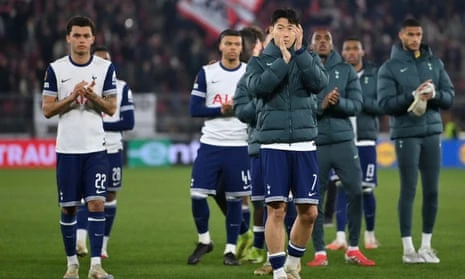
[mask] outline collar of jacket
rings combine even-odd
[[[342,56],[338,53],[336,51],[332,50],[328,56],[326,60],[325,67],[326,69],[330,69],[334,67],[336,65],[343,62],[343,60]]]
[[[376,75],[377,73],[377,69],[376,65],[369,61],[363,61],[363,66],[362,70],[364,71],[363,75]]]
[[[401,43],[392,46],[391,53],[391,57],[392,59],[409,60],[415,60],[415,58],[412,52],[412,51],[404,49]],[[432,52],[431,48],[427,45],[425,44],[421,44],[420,46],[420,50],[421,54],[419,58],[425,58],[429,57],[433,55]]]

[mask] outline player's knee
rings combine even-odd
[[[271,202],[267,204],[267,206],[268,218],[284,220],[284,219],[286,215],[286,203],[284,202]]]
[[[90,200],[87,202],[88,206],[88,210],[91,212],[99,212],[104,211],[104,200],[102,199],[97,199],[93,200]]]
[[[299,219],[303,222],[310,225],[315,223],[316,219],[318,215],[318,210],[317,205],[312,205],[298,205],[298,209]]]
[[[253,206],[254,210],[261,209],[262,209],[266,206],[265,205],[263,200],[254,200],[256,201],[252,201]]]
[[[110,202],[116,199],[116,192],[112,191],[107,191],[106,196],[106,202]]]
[[[77,207],[63,207],[62,206],[61,211],[64,215],[76,215],[77,213]]]
[[[204,193],[197,191],[191,191],[191,198],[194,199],[207,199],[208,197],[209,196],[205,193]]]

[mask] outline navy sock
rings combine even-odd
[[[305,247],[299,247],[294,244],[290,243],[292,242],[290,241],[289,240],[287,249],[288,251],[288,255],[295,257],[299,257],[299,258],[303,257],[304,253],[305,253],[306,249]]]
[[[88,228],[88,211],[87,204],[84,204],[79,207],[77,215],[77,229],[82,229],[87,230]]]
[[[91,252],[91,257],[101,257],[101,252],[103,240],[104,233],[105,219],[104,212],[90,212],[89,210],[88,217],[88,232],[90,244]]]
[[[63,239],[65,250],[67,256],[71,256],[76,255],[76,216],[74,215],[69,215],[61,213],[61,217],[60,221],[61,231]]]
[[[242,221],[241,225],[240,234],[244,234],[245,233],[249,230],[250,226],[250,217],[251,219],[250,211],[248,206],[246,207],[242,206]]]
[[[287,210],[285,218],[285,225],[288,236],[289,239],[290,237],[290,233],[295,220],[297,216],[297,213],[295,204],[293,200],[289,200],[287,203]]]
[[[241,199],[234,199],[230,200],[227,200],[227,206],[226,223],[227,243],[230,244],[236,244],[240,229],[242,217],[241,210],[242,203]]]
[[[111,232],[113,224],[117,210],[116,200],[109,205],[106,204],[104,208],[105,218],[105,225],[104,234],[105,236],[109,236]]]
[[[336,202],[336,223],[337,231],[345,231],[345,229],[347,222],[347,196],[345,192],[342,188],[343,187],[337,187]]]
[[[255,231],[254,229],[253,235],[254,233],[254,238],[253,247],[260,249],[264,249],[265,237],[264,230],[259,231]]]
[[[370,193],[363,193],[363,201],[364,211],[366,226],[366,230],[369,231],[374,231],[375,225],[376,205],[376,200],[373,192],[368,192]]]
[[[284,266],[286,254],[283,252],[278,253],[269,255],[269,261],[274,271],[275,270],[276,270],[283,267]]]
[[[201,234],[207,232],[209,228],[209,209],[207,201],[207,199],[203,198],[201,199],[193,198],[191,199],[192,203],[192,212],[198,233]]]

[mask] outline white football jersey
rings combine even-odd
[[[246,70],[246,64],[242,63],[238,68],[232,70],[224,68],[220,62],[203,66],[198,75],[191,94],[205,99],[206,106],[210,108],[219,108],[222,104],[233,100],[238,82]],[[200,142],[207,144],[221,146],[247,146],[247,125],[235,117],[218,117],[205,120],[201,135]]]
[[[74,89],[75,85],[82,81],[95,82],[94,92],[100,96],[107,96],[116,94],[116,77],[113,64],[106,60],[92,55],[88,64],[82,65],[75,64],[69,55],[55,61],[49,65],[45,76],[42,95],[53,96],[60,100],[70,95]],[[58,127],[56,143],[56,150],[58,153],[79,154],[101,151],[105,150],[105,139],[101,112],[94,109],[92,103],[86,99],[80,97],[70,106],[70,110],[64,113],[59,115]]]
[[[121,112],[132,110],[134,110],[134,104],[133,99],[132,92],[125,81],[117,79],[116,90],[117,88],[117,107],[115,113],[111,116],[103,113],[103,121],[107,123],[112,123],[117,122],[121,120]],[[105,142],[106,148],[109,153],[115,153],[123,148],[122,139],[122,131],[105,131]]]

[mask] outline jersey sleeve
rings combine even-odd
[[[198,96],[204,98],[206,97],[206,90],[207,92],[206,83],[206,76],[204,68],[202,68],[197,75],[196,80],[195,80],[191,94],[192,95]]]
[[[42,93],[43,95],[52,96],[57,96],[58,89],[57,88],[57,81],[55,73],[55,72],[50,64],[45,73],[43,85],[43,89]]]
[[[103,89],[103,96],[115,95],[117,94],[116,87],[116,76],[115,69],[113,64],[110,64],[108,68],[104,82]]]
[[[221,115],[221,108],[211,108],[207,107],[205,102],[207,89],[206,86],[206,77],[204,67],[199,72],[197,76],[191,93],[190,104],[190,113],[192,117],[213,117]]]

